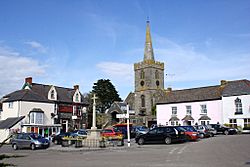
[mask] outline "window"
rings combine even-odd
[[[171,121],[171,126],[174,126],[175,124],[175,122],[173,121]]]
[[[206,123],[206,121],[201,121],[201,125],[205,125]]]
[[[191,106],[186,106],[186,113],[187,115],[191,115],[192,113]]]
[[[141,107],[145,107],[145,96],[143,95],[141,95]]]
[[[240,99],[237,97],[235,101],[235,107],[236,111],[235,114],[243,114],[242,111],[242,106],[241,99]]]
[[[39,112],[30,112],[30,116],[29,114],[30,120],[30,124],[43,124],[43,114],[45,113]]]
[[[237,128],[237,119],[229,119],[229,126],[233,128]]]
[[[76,106],[73,106],[73,115],[76,115],[77,111],[76,110]]]
[[[75,101],[78,102],[79,102],[79,94],[77,93],[75,97]]]
[[[172,107],[172,115],[177,115],[177,107]]]
[[[157,69],[155,72],[155,79],[159,79],[159,71]]]
[[[141,69],[140,78],[140,79],[144,79],[145,75],[144,71],[142,70]]]
[[[8,108],[13,108],[13,102],[9,102],[8,104]]]
[[[246,118],[245,120],[244,118],[244,128],[250,128],[250,118]]]
[[[201,105],[201,114],[207,114],[207,108],[205,104],[203,105]]]
[[[54,90],[52,90],[50,95],[51,97],[49,98],[54,99],[55,99],[55,94]]]

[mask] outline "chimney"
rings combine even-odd
[[[74,90],[75,90],[79,89],[79,85],[74,85]]]
[[[25,79],[25,83],[29,83],[29,85],[32,85],[32,77],[28,77],[26,78]]]
[[[170,88],[169,86],[167,89],[167,92],[171,92],[172,90],[171,86]]]
[[[225,80],[221,80],[221,86],[228,84],[227,83],[227,81]]]

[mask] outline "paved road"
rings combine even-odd
[[[48,166],[55,167],[65,167],[69,166],[76,167],[90,167],[94,166],[107,167],[239,167],[243,166],[250,167],[250,135],[234,135],[230,136],[218,135],[218,136],[211,138],[201,140],[197,142],[188,142],[179,144],[165,145],[161,144],[157,145],[147,145],[139,146],[133,143],[131,148],[126,147],[118,149],[106,149],[99,151],[84,151],[64,152],[48,150],[20,150],[14,151],[8,146],[4,146],[0,151],[2,153],[20,155],[24,155],[25,157],[5,159],[2,161],[5,163],[9,163],[24,167],[38,167],[42,166],[44,167]]]

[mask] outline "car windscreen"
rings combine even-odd
[[[41,139],[43,137],[41,135],[37,134],[31,134],[30,137],[34,139]]]

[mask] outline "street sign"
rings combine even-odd
[[[128,118],[128,114],[116,114],[116,118]]]

